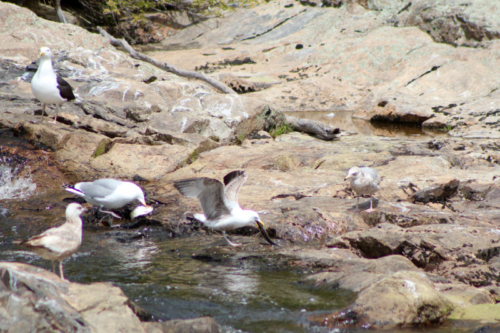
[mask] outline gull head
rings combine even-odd
[[[40,50],[40,57],[41,57],[45,59],[51,59],[53,55],[51,49],[47,47],[42,47]]]
[[[141,188],[137,185],[131,182],[123,182],[123,183],[120,187],[120,191],[124,191],[128,193],[129,193],[130,197],[134,199],[134,200],[138,200],[143,206],[147,206],[145,199],[144,193]]]
[[[77,203],[71,203],[67,206],[66,211],[66,218],[68,219],[80,216],[80,215],[86,211],[86,210],[81,204]]]
[[[351,168],[350,168],[347,175],[344,180],[352,179],[356,180],[361,174],[361,171],[359,167],[353,167]]]

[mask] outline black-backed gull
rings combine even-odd
[[[42,115],[41,119],[43,122],[46,105],[51,104],[56,104],[56,112],[52,123],[56,124],[59,108],[59,106],[65,102],[75,99],[72,88],[69,83],[55,73],[52,66],[52,51],[47,47],[42,47],[40,50],[40,62],[37,70],[31,81],[31,85],[32,91],[35,96],[42,104]]]

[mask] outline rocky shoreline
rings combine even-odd
[[[4,42],[0,47],[0,128],[34,145],[40,152],[31,155],[18,149],[1,148],[8,154],[25,158],[25,170],[41,170],[33,174],[39,194],[62,183],[110,177],[140,182],[155,213],[138,221],[180,238],[209,233],[184,220],[185,211],[199,212],[198,202],[180,196],[173,186],[174,180],[202,176],[220,179],[231,170],[244,169],[249,179],[240,192],[241,206],[258,211],[272,237],[280,246],[270,248],[257,237],[248,237],[254,230],[239,230],[232,235],[245,244],[239,249],[203,249],[194,255],[229,262],[243,250],[267,264],[279,257],[291,267],[303,267],[312,273],[299,282],[312,288],[342,288],[358,294],[350,309],[360,321],[339,320],[336,312],[309,321],[323,327],[366,327],[387,329],[439,325],[450,320],[472,320],[493,330],[498,319],[500,259],[500,154],[497,109],[499,54],[499,9],[487,1],[449,8],[441,1],[413,1],[408,9],[398,0],[382,5],[375,1],[350,2],[339,7],[310,6],[295,2],[265,4],[182,31],[155,48],[169,49],[182,42],[193,48],[168,52],[150,51],[151,56],[189,70],[201,68],[230,85],[254,86],[254,92],[224,96],[205,84],[166,73],[113,48],[105,38],[71,25],[46,21],[15,5],[0,2],[0,35]],[[50,273],[26,264],[1,263],[2,287],[12,297],[32,293],[44,304],[36,288],[55,292],[48,297],[62,301],[45,308],[43,325],[78,327],[76,331],[114,331],[105,324],[122,322],[136,331],[183,331],[163,323],[143,323],[132,311],[120,289],[104,283],[85,285],[63,283]],[[432,137],[353,134],[342,129],[337,140],[325,141],[297,131],[272,138],[267,132],[289,110],[350,110],[360,119],[415,123],[447,131],[449,135]],[[31,93],[27,68],[36,58],[40,46],[50,46],[56,54],[55,67],[73,86],[81,102],[63,105],[57,124],[32,123],[41,107]],[[358,164],[376,168],[383,179],[374,213],[355,210],[356,199],[344,178],[348,169]],[[114,294],[116,302],[107,307],[105,299],[76,302],[68,294]],[[215,320],[203,317],[189,326],[196,332],[217,332]],[[34,311],[23,303],[15,311]]]

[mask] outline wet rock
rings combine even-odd
[[[219,333],[219,327],[214,319],[207,317],[200,318],[183,320],[170,320],[160,323],[144,323],[143,325],[146,333],[203,333]]]

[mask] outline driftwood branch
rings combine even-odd
[[[291,124],[295,131],[303,132],[315,135],[324,140],[332,140],[336,138],[339,133],[340,135],[340,129],[332,127],[333,126],[318,121],[298,118],[291,116],[286,116],[286,123]]]
[[[205,75],[204,73],[184,70],[175,67],[167,63],[161,62],[149,57],[142,53],[136,51],[132,48],[128,42],[122,39],[117,39],[110,35],[105,30],[100,27],[97,28],[101,35],[109,39],[112,45],[117,46],[122,46],[133,58],[141,60],[149,63],[159,68],[177,75],[190,78],[197,79],[204,81],[223,92],[229,94],[236,94],[236,92],[226,85],[212,78]]]

